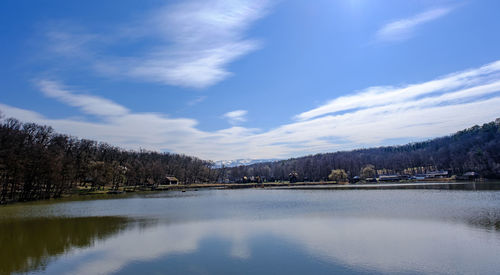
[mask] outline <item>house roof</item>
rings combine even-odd
[[[176,177],[172,176],[166,176],[166,179],[170,181],[178,181],[178,179]]]

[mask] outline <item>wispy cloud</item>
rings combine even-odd
[[[156,14],[151,22],[158,27],[158,33],[173,44],[160,46],[156,51],[134,64],[129,71],[130,75],[174,85],[201,88],[215,84],[230,75],[226,68],[230,62],[258,48],[260,43],[255,40],[245,38],[245,32],[252,23],[266,13],[267,1],[250,1],[244,0],[232,1],[218,0],[216,1],[191,1],[167,7]]]
[[[297,115],[299,119],[266,131],[236,126],[216,131],[205,131],[198,129],[196,120],[185,118],[173,118],[157,113],[138,113],[107,99],[78,92],[54,81],[43,80],[36,83],[44,94],[79,109],[84,114],[97,115],[102,119],[97,122],[91,120],[69,118],[51,119],[32,111],[1,104],[0,108],[6,117],[15,117],[22,120],[51,125],[58,131],[82,137],[103,141],[126,148],[139,149],[165,150],[193,155],[208,159],[219,160],[249,158],[253,159],[282,158],[322,152],[327,152],[388,144],[393,139],[415,141],[449,134],[466,127],[491,121],[500,116],[500,110],[495,106],[500,106],[500,60],[477,68],[455,73],[426,82],[400,87],[373,87],[359,93],[334,99],[326,104]],[[224,114],[225,119],[232,119],[237,123],[242,122],[247,114],[245,110],[237,110]]]
[[[401,103],[407,102],[411,100],[415,100],[420,97],[438,94],[444,94],[454,89],[498,81],[500,78],[499,72],[500,68],[500,61],[498,61],[479,68],[458,73],[451,74],[438,79],[422,83],[409,85],[401,87],[393,87],[389,86],[383,87],[371,87],[355,94],[339,97],[330,101],[325,104],[311,110],[302,113],[296,116],[300,120],[304,120],[313,118],[327,114],[332,114],[343,111]],[[466,93],[458,95],[454,99],[462,99],[472,95]]]
[[[44,37],[48,43],[46,44],[46,48],[50,54],[55,54],[69,58],[87,58],[92,56],[92,45],[97,41],[103,42],[103,37],[101,37],[97,34],[93,34],[86,32],[86,30],[73,24],[66,22],[60,22],[58,23],[52,23],[44,29]]]
[[[194,106],[206,100],[207,98],[207,96],[199,96],[197,97],[192,100],[187,102],[187,105],[190,106]]]
[[[69,91],[67,87],[65,87],[58,82],[49,80],[41,80],[36,83],[44,95],[58,100],[71,106],[80,108],[84,112],[88,114],[103,116],[118,116],[125,115],[130,112],[128,109],[122,106],[104,98],[90,95],[80,94],[76,94]]]
[[[235,110],[235,111],[231,111],[224,114],[223,117],[227,119],[229,123],[235,125],[246,121],[247,110]]]
[[[259,48],[261,44],[257,39],[248,38],[246,33],[252,24],[268,12],[271,0],[190,0],[166,6],[143,16],[133,24],[116,27],[111,33],[85,34],[54,30],[47,32],[53,51],[62,54],[72,53],[76,51],[87,52],[93,46],[101,51],[88,58],[92,67],[102,74],[133,78],[142,81],[150,81],[170,85],[194,88],[203,88],[216,84],[231,75],[227,68],[231,62]],[[126,55],[116,55],[112,48],[118,45],[122,48],[130,46]]]
[[[423,24],[437,19],[446,15],[453,10],[451,7],[442,7],[438,8],[435,8],[418,14],[411,17],[402,19],[389,23],[385,25],[377,31],[376,36],[377,41],[389,41],[404,40],[410,38],[414,35],[415,29],[419,26]]]

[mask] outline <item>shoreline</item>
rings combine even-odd
[[[275,187],[271,189],[308,190],[394,190],[399,189],[403,190],[408,189],[420,189],[455,190],[500,190],[500,182],[417,182],[415,183],[389,183],[367,184],[326,185],[306,186]]]
[[[135,195],[144,194],[152,194],[170,191],[197,191],[200,189],[214,189],[218,190],[241,189],[257,189],[280,190],[394,190],[423,189],[446,190],[500,190],[500,181],[478,181],[474,182],[470,181],[463,182],[459,181],[414,181],[410,182],[374,183],[364,183],[346,184],[331,182],[303,182],[291,183],[285,182],[263,183],[209,183],[205,184],[175,185],[167,185],[152,189],[139,188],[135,191],[127,191],[127,187],[121,187],[119,191],[105,190],[99,190],[86,192],[83,190],[65,194],[59,198],[53,198],[41,200],[23,201],[14,201],[0,204],[0,206],[5,206],[15,204],[43,203],[60,202],[68,200],[82,200],[124,198]]]

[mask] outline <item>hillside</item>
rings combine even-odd
[[[433,139],[428,141],[412,143],[400,146],[392,146],[319,154],[273,162],[261,163],[224,169],[222,178],[232,181],[237,181],[246,176],[247,178],[258,176],[267,180],[288,180],[290,173],[295,171],[298,175],[298,181],[315,181],[326,180],[332,169],[344,169],[351,178],[359,175],[362,168],[367,165],[373,165],[379,174],[401,173],[408,174],[415,174],[435,170],[447,170],[453,174],[460,175],[469,171],[473,171],[486,178],[500,178],[500,118],[495,121],[479,126],[475,126],[458,132],[452,135]]]
[[[83,188],[93,190],[112,190],[116,191],[125,186],[131,187],[135,190],[136,186],[147,187],[153,189],[160,184],[165,183],[167,175],[175,177],[184,184],[209,182],[214,180],[213,162],[203,160],[193,157],[183,155],[145,151],[130,151],[115,147],[108,144],[90,140],[76,138],[54,132],[52,128],[31,123],[22,123],[14,119],[6,119],[0,123],[0,203],[15,201],[26,201],[59,197],[66,193],[74,192]]]

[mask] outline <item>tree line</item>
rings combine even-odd
[[[215,163],[189,156],[177,154],[152,152],[144,150],[136,151],[124,150],[105,143],[84,139],[80,139],[63,134],[55,133],[51,127],[39,125],[34,123],[23,123],[15,119],[9,118],[1,121],[0,126],[0,203],[12,201],[25,201],[60,197],[64,194],[70,192],[79,186],[87,185],[94,190],[108,188],[114,191],[123,186],[156,186],[162,182],[167,174],[177,177],[181,183],[189,184],[215,181],[218,172],[211,168]]]
[[[325,181],[332,178],[348,180],[356,176],[373,177],[377,174],[417,174],[432,170],[446,170],[453,174],[460,175],[466,172],[473,171],[486,178],[500,178],[500,120],[460,131],[455,134],[422,142],[418,142],[400,146],[392,146],[319,154],[279,161],[259,163],[246,166],[214,168],[214,162],[180,154],[162,153],[143,150],[138,151],[126,150],[93,140],[81,139],[54,132],[51,127],[30,123],[23,123],[15,119],[9,118],[0,122],[0,203],[15,201],[25,201],[60,197],[82,186],[89,186],[91,190],[105,189],[117,190],[121,187],[129,187],[148,186],[153,188],[162,183],[167,175],[175,176],[183,183],[187,184],[213,182],[292,181]]]
[[[296,181],[325,181],[332,178],[332,172],[339,173],[341,169],[346,172],[346,176],[351,179],[356,176],[363,176],[379,174],[391,174],[395,173],[412,175],[434,170],[446,170],[455,175],[461,175],[467,172],[473,171],[486,178],[500,178],[500,118],[495,121],[460,131],[452,135],[421,142],[417,142],[399,146],[390,146],[319,154],[279,161],[258,163],[250,165],[226,168],[221,168],[221,179],[234,182],[242,181],[242,178],[249,179],[253,178],[264,179],[268,181],[284,181],[292,179]]]

